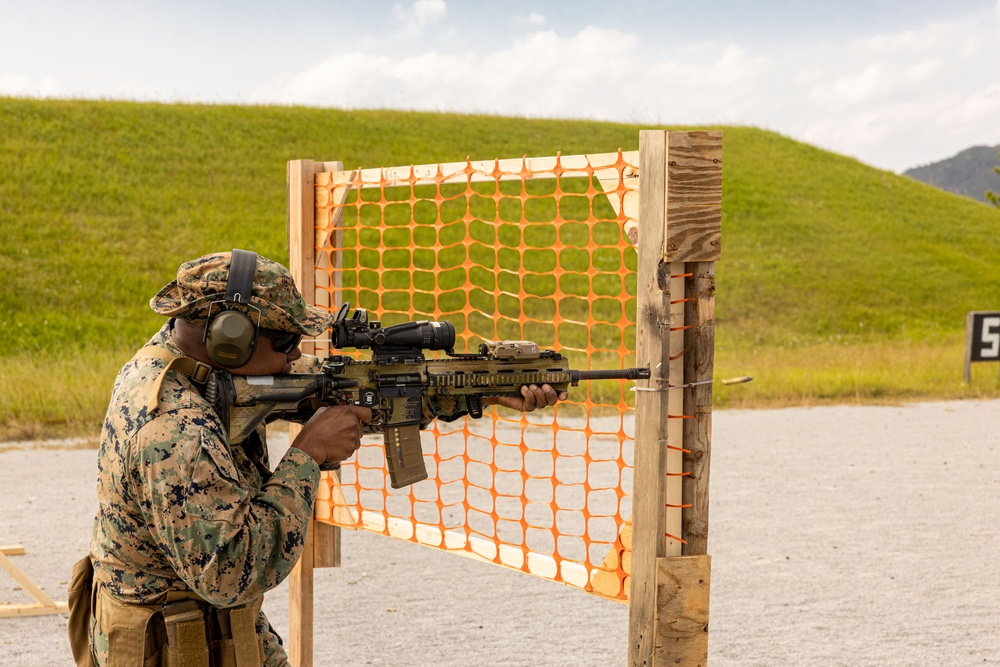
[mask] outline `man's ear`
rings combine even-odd
[[[185,355],[200,361],[208,361],[206,347],[203,339],[204,323],[193,323],[176,317],[173,321],[172,334],[174,342]]]

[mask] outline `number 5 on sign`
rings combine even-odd
[[[982,319],[981,341],[984,345],[980,349],[981,359],[997,359],[1000,354],[1000,317],[986,317]]]
[[[966,351],[963,382],[969,383],[971,379],[971,363],[982,361],[1000,361],[1000,312],[978,311],[972,311],[967,314],[966,345]]]

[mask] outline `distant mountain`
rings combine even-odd
[[[1000,146],[975,146],[965,150],[950,158],[904,171],[903,175],[950,192],[966,196],[986,202],[985,191],[990,190],[1000,195],[1000,176],[994,171],[994,167],[1000,166]]]

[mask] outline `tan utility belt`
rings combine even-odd
[[[263,641],[255,631],[264,597],[241,606],[225,608],[210,605],[192,591],[170,591],[163,595],[163,602],[158,604],[134,604],[116,600],[95,576],[89,555],[74,565],[69,591],[70,618],[68,624],[70,644],[78,667],[94,667],[89,637],[91,621],[95,621],[98,630],[108,638],[108,667],[259,667],[264,661]]]
[[[205,602],[189,591],[167,592],[165,604],[140,605],[118,601],[108,593],[104,586],[99,586],[97,593],[97,626],[109,639],[109,667],[259,667],[264,661],[263,644],[255,629],[263,601],[262,597],[248,604],[230,608],[215,607]]]

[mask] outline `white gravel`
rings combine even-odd
[[[709,551],[713,559],[709,665],[726,666],[1000,665],[1000,401],[967,401],[887,407],[831,407],[757,411],[719,411],[714,418]],[[530,576],[368,533],[344,532],[343,568],[316,570],[316,665],[579,666],[627,664],[628,607]],[[70,566],[87,550],[95,500],[96,451],[71,442],[51,444],[0,444],[0,544],[23,544],[27,553],[12,560],[52,597],[63,601]],[[0,619],[0,666],[71,666],[64,616]],[[287,630],[287,585],[269,594],[265,607],[279,633]],[[28,603],[32,600],[0,570],[0,603]]]

